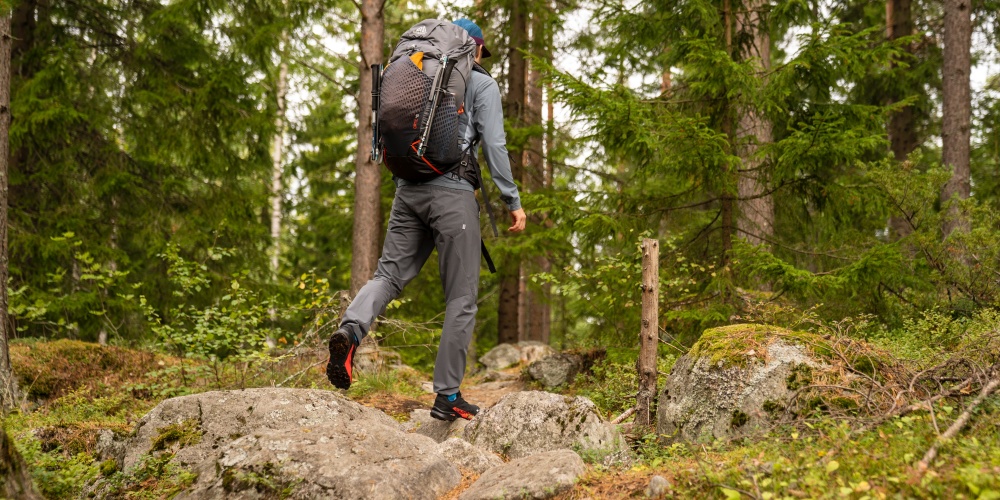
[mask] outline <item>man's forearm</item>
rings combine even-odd
[[[509,211],[514,211],[521,208],[518,188],[514,181],[506,149],[504,145],[496,146],[483,145],[484,155],[490,170],[491,176],[500,193],[500,197]]]

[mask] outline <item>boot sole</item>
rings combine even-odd
[[[447,412],[442,411],[437,408],[432,408],[430,413],[433,418],[440,420],[449,422],[454,421],[458,418],[457,414],[453,412]]]
[[[351,386],[352,378],[348,366],[353,360],[351,359],[355,346],[345,334],[336,334],[331,337],[328,345],[330,357],[326,369],[326,374],[329,381],[337,388],[346,390]]]

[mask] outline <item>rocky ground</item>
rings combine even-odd
[[[464,397],[482,406],[481,413],[471,421],[442,422],[431,418],[426,408],[413,409],[404,424],[375,408],[367,407],[334,391],[310,389],[258,388],[236,391],[215,391],[164,400],[143,417],[129,436],[115,436],[110,430],[102,435],[99,455],[125,472],[140,470],[159,460],[193,473],[196,478],[177,498],[423,498],[456,497],[462,499],[553,498],[573,486],[587,468],[581,455],[609,466],[631,464],[633,455],[617,426],[606,423],[591,400],[524,388],[525,382],[516,374],[520,367],[558,354],[546,346],[500,346],[509,356],[500,360],[497,352],[484,356],[488,373],[463,391]],[[119,491],[106,480],[92,486],[91,496],[112,499]]]

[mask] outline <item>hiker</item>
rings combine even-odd
[[[437,249],[441,279],[445,294],[445,318],[434,370],[433,388],[437,396],[430,415],[440,420],[471,419],[480,409],[463,399],[459,389],[465,373],[467,352],[475,325],[482,244],[479,219],[479,207],[474,191],[480,182],[478,166],[467,168],[467,163],[475,164],[476,145],[480,143],[494,182],[511,217],[511,233],[525,229],[526,219],[512,175],[506,147],[499,84],[478,64],[491,53],[484,45],[482,30],[471,20],[461,19],[453,22],[431,20],[420,23],[404,35],[383,75],[382,100],[394,98],[389,83],[391,72],[413,71],[427,64],[441,64],[412,49],[425,37],[448,32],[449,39],[440,43],[452,43],[459,34],[468,45],[470,68],[467,79],[457,73],[452,77],[465,86],[464,101],[460,108],[454,95],[446,104],[458,120],[457,145],[463,154],[461,164],[446,169],[420,158],[436,172],[445,172],[423,182],[402,180],[402,159],[392,157],[392,139],[386,131],[385,146],[385,163],[393,171],[396,190],[383,248],[374,276],[359,292],[346,311],[339,328],[330,338],[327,377],[334,386],[345,390],[351,385],[353,354],[375,319],[417,274],[433,250]],[[384,110],[387,116],[378,118],[378,125],[392,126],[392,114]],[[416,41],[406,47],[403,42],[412,31]],[[416,134],[417,118],[405,118],[412,123]],[[413,65],[398,55],[402,50]],[[416,147],[408,141],[402,146]]]

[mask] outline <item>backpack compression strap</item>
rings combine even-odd
[[[474,156],[479,141],[475,141],[466,151],[461,162],[463,167],[469,167],[468,163],[471,162],[475,165],[475,174],[483,200],[486,206],[486,209],[495,237],[499,237],[494,215],[486,187],[481,174],[481,168]],[[483,239],[481,239],[481,251],[489,269],[492,274],[496,274],[497,270]]]
[[[485,244],[485,241],[481,239],[481,252],[486,262],[491,274],[496,274],[497,270],[493,261],[489,253]]]

